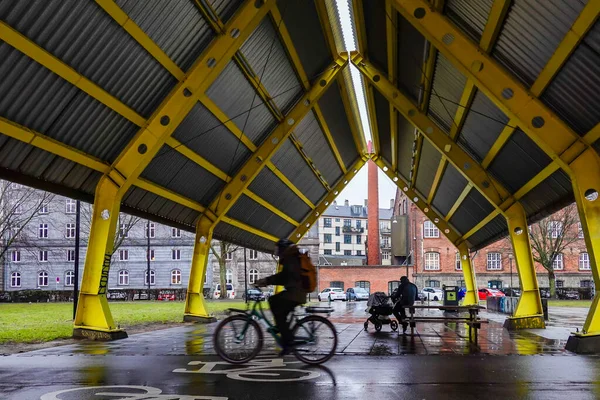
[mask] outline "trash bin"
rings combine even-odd
[[[457,286],[444,286],[443,289],[443,306],[458,306],[459,304],[459,299],[458,295],[459,287]]]

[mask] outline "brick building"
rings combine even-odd
[[[400,276],[407,275],[407,270],[409,276],[413,274],[412,267],[387,265],[369,266],[319,266],[318,285],[319,290],[329,287],[338,287],[345,290],[352,287],[364,287],[372,293],[379,291],[390,294],[399,284]]]

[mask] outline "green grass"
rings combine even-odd
[[[0,344],[13,343],[36,343],[71,337],[73,327],[72,314],[73,303],[0,303]],[[182,321],[184,306],[183,302],[138,301],[136,302],[111,302],[110,307],[115,323],[126,329],[130,327],[156,323],[178,323]],[[216,315],[222,315],[227,308],[245,308],[245,304],[241,301],[206,301],[209,312]],[[268,303],[264,301],[263,306],[268,308]]]
[[[592,301],[590,300],[548,300],[548,307],[564,307],[585,308],[589,308],[591,305]]]

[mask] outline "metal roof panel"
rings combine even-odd
[[[397,113],[398,139],[398,172],[403,176],[406,181],[408,181],[410,176],[410,171],[412,164],[412,149],[415,138],[415,127],[407,120],[401,114]]]
[[[425,58],[425,51],[426,41],[419,31],[402,16],[398,12],[397,17],[397,21],[395,29],[397,34],[397,45],[398,47],[396,65],[396,82],[398,87],[416,103],[418,103],[421,90],[421,82],[424,74],[423,65]],[[383,45],[385,49],[387,41],[384,35]],[[380,3],[385,5],[385,1]],[[385,25],[383,27],[385,33]]]
[[[244,1],[245,0],[207,0],[210,5],[214,11],[216,11],[221,20],[225,23],[227,23],[235,13]]]
[[[219,240],[221,240],[267,253],[274,253],[274,243],[268,240],[223,222],[221,222],[214,228],[214,237]],[[275,267],[275,260],[272,265]]]
[[[477,250],[498,239],[507,235],[508,229],[506,219],[503,215],[498,215],[487,224],[467,239],[467,241],[472,250]]]
[[[442,54],[438,52],[430,97],[428,115],[444,132],[449,133],[454,123],[454,121],[467,80],[465,76]]]
[[[476,225],[491,213],[495,209],[476,189],[472,189],[452,217],[449,222],[457,229],[460,234],[464,234]]]
[[[374,105],[379,141],[379,152],[390,164],[392,159],[391,138],[390,111],[389,103],[385,97],[375,89],[373,91]]]
[[[386,28],[388,20],[386,13],[386,8],[385,1],[362,1],[365,28],[367,40],[367,45],[366,54],[368,59],[372,62],[383,72],[387,75],[388,71],[387,45]]]
[[[448,163],[440,182],[438,189],[434,198],[432,204],[443,216],[447,215],[468,183],[466,179],[453,165]]]
[[[249,225],[262,231],[273,235],[279,238],[288,237],[294,230],[294,226],[246,196],[242,195],[232,208],[228,211],[227,215],[232,218]]]
[[[493,0],[479,0],[475,1],[469,0],[448,0],[445,8],[448,18],[464,31],[470,38],[479,43],[493,4]]]
[[[426,197],[431,189],[439,164],[441,160],[441,155],[439,151],[431,145],[428,140],[424,139],[422,143],[421,155],[419,161],[415,186],[418,191]]]

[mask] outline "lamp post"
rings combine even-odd
[[[509,253],[509,257],[510,275],[510,286],[512,290],[513,288],[513,276],[512,263],[513,257],[512,252],[510,255]]]

